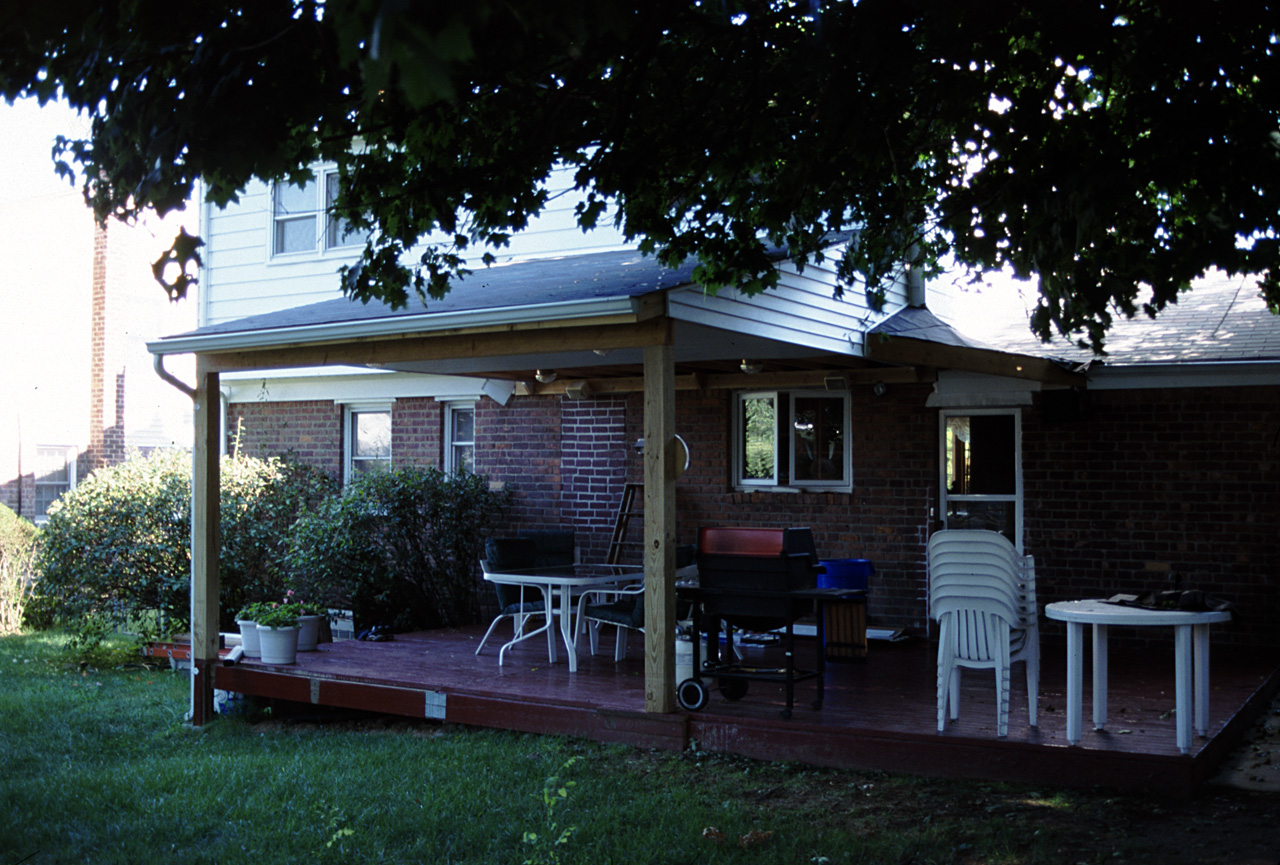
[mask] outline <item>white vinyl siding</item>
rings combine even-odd
[[[276,231],[273,216],[273,186],[256,180],[248,185],[238,200],[221,209],[209,206],[204,209],[206,247],[202,249],[202,326],[343,297],[337,270],[356,255],[363,246],[363,237],[340,238],[340,227],[322,231],[317,220],[314,253],[273,253]],[[551,198],[545,210],[523,231],[514,235],[509,246],[489,251],[502,263],[630,248],[606,215],[596,230],[585,233],[578,228],[573,213],[579,197],[572,193],[572,172],[559,169],[547,180]],[[477,247],[463,253],[474,270],[483,270],[480,259],[485,250]],[[425,244],[410,251],[405,263],[412,265],[420,258]],[[318,189],[324,188],[319,167],[316,180],[307,186],[317,188],[316,213],[320,213]]]

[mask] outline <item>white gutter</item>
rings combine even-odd
[[[1193,359],[1171,363],[1110,365],[1104,362],[1090,369],[1088,389],[1097,391],[1157,388],[1226,387],[1237,386],[1280,386],[1280,361],[1218,361]]]
[[[157,356],[198,352],[220,352],[269,348],[285,342],[292,346],[373,337],[390,337],[462,328],[497,327],[541,321],[567,321],[614,315],[630,315],[638,312],[638,299],[630,297],[612,297],[594,299],[487,309],[415,314],[373,319],[359,319],[318,324],[267,328],[258,330],[168,337],[147,344],[148,351]]]
[[[196,398],[196,389],[183,382],[164,368],[164,354],[155,354],[153,357],[153,366],[158,376],[164,381],[179,390],[193,400]]]

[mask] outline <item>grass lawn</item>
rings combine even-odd
[[[189,688],[187,675],[131,661],[123,666],[84,666],[66,660],[64,636],[41,633],[0,639],[0,865],[23,863],[397,862],[452,863],[875,863],[1249,862],[1235,842],[1215,840],[1215,832],[1266,822],[1275,833],[1275,798],[1221,793],[1188,805],[1086,792],[944,781],[749,761],[691,751],[679,754],[379,717],[320,724],[294,722],[268,715],[222,720],[198,730],[183,723]]]

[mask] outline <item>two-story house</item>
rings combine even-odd
[[[1268,313],[1246,277],[1209,279],[1158,318],[1117,323],[1105,358],[1095,359],[1064,343],[1040,345],[1023,329],[964,335],[951,324],[968,298],[958,290],[898,284],[882,310],[873,310],[856,287],[835,298],[835,274],[820,264],[798,269],[779,250],[780,287],[752,298],[728,288],[711,297],[692,284],[689,268],[663,269],[605,229],[584,235],[572,224],[572,196],[514,239],[500,263],[459,281],[445,299],[398,310],[343,300],[335,273],[360,248],[324,212],[331,177],[322,170],[308,187],[256,184],[233,206],[203,213],[206,239],[199,328],[150,343],[160,358],[196,354],[218,376],[224,439],[253,454],[288,453],[346,477],[384,465],[422,464],[482,473],[515,492],[512,528],[574,528],[582,560],[603,559],[625,484],[650,480],[637,440],[667,431],[687,446],[688,460],[673,470],[674,542],[692,543],[702,525],[811,526],[822,558],[867,558],[876,565],[869,615],[891,627],[926,631],[925,542],[941,526],[997,528],[1037,558],[1042,602],[1179,582],[1228,596],[1252,613],[1223,634],[1222,641],[1275,649],[1276,567],[1280,546],[1280,320]]]

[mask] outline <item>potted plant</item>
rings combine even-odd
[[[256,615],[258,636],[261,650],[261,659],[264,663],[281,664],[295,664],[298,644],[298,619],[302,612],[302,603],[286,601],[261,605]]]
[[[242,647],[245,656],[249,658],[261,658],[260,643],[257,628],[257,616],[264,605],[258,602],[254,602],[245,605],[236,615],[236,622],[240,630]]]
[[[301,598],[291,589],[286,592],[286,602],[297,602],[301,604],[302,612],[298,619],[298,651],[317,651],[321,628],[325,615],[318,606],[301,601]]]

